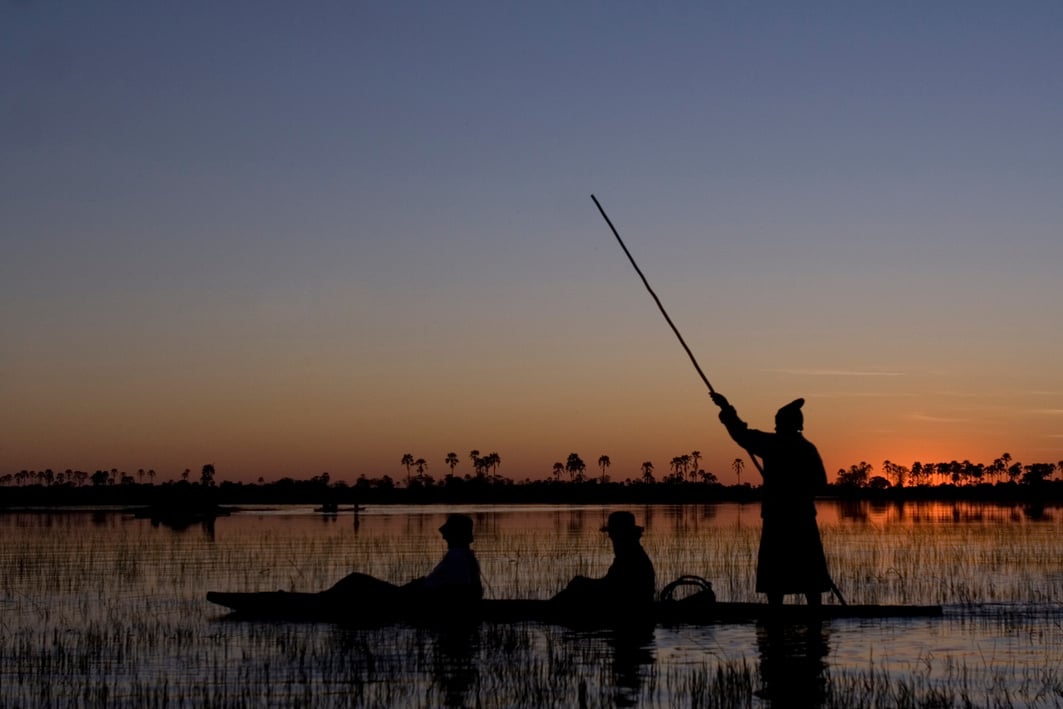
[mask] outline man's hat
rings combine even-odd
[[[610,514],[606,525],[601,528],[601,532],[608,532],[612,534],[627,535],[632,535],[639,536],[643,531],[643,527],[636,525],[634,516],[631,512],[625,511],[617,511]]]
[[[782,424],[786,427],[795,429],[799,431],[803,429],[803,415],[801,408],[806,401],[802,398],[798,398],[782,407],[777,411],[776,418],[777,423]]]
[[[438,529],[442,533],[452,532],[472,536],[473,522],[471,518],[463,514],[450,514],[447,518],[443,525]]]

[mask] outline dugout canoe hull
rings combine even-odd
[[[486,599],[469,607],[440,609],[403,606],[365,608],[323,593],[275,592],[209,592],[206,600],[230,610],[236,617],[281,620],[301,620],[374,625],[404,622],[471,620],[494,622],[544,622],[566,624],[599,624],[611,619],[584,609],[576,610],[542,600],[508,599]],[[825,605],[818,607],[803,605],[788,605],[773,607],[760,603],[736,603],[688,604],[681,602],[655,602],[650,612],[643,617],[623,619],[667,625],[738,623],[777,619],[792,622],[848,618],[894,618],[939,617],[944,613],[940,605]]]

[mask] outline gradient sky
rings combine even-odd
[[[163,480],[212,461],[222,480],[401,475],[404,452],[429,460],[429,474],[443,475],[446,455],[495,451],[509,478],[542,477],[573,451],[590,465],[607,453],[613,478],[637,477],[642,460],[665,472],[672,457],[696,450],[725,483],[741,451],[727,439],[703,385],[589,198],[598,196],[712,381],[753,425],[769,429],[778,406],[805,396],[806,435],[821,448],[829,473],[858,462],[968,459],[987,463],[1005,451],[1024,463],[1063,460],[1063,2],[446,2],[7,2],[0,11],[0,474],[29,469],[155,468]]]

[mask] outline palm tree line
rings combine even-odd
[[[1006,452],[988,464],[973,463],[969,460],[958,461],[924,462],[916,461],[908,466],[895,463],[887,459],[882,463],[880,475],[875,475],[873,466],[865,461],[838,471],[836,484],[853,487],[866,487],[882,489],[893,487],[946,485],[967,486],[1005,482],[1035,486],[1051,480],[1057,473],[1063,473],[1063,460],[1053,463],[1041,463],[1025,464],[1015,460]]]
[[[0,475],[0,486],[20,486],[37,485],[45,487],[59,486],[82,487],[88,485],[96,487],[109,486],[154,485],[158,474],[153,468],[149,469],[139,468],[134,475],[116,468],[106,469],[98,469],[91,474],[86,471],[69,469],[57,472],[50,468],[40,470],[21,470],[15,473]],[[198,483],[207,486],[214,485],[215,468],[213,464],[207,464],[202,467]],[[180,475],[180,482],[191,482],[192,470],[186,467]]]
[[[1022,464],[1007,452],[987,464],[964,461],[915,462],[905,466],[885,459],[877,472],[874,466],[865,461],[837,470],[835,484],[840,487],[879,489],[915,487],[990,485],[1004,483],[1034,486],[1050,481],[1063,472],[1063,462]],[[407,453],[401,456],[400,464],[405,471],[405,487],[426,488],[456,480],[505,485],[514,483],[499,472],[502,460],[498,452],[483,454],[474,448],[467,456],[473,472],[459,475],[457,470],[463,459],[455,452],[448,452],[441,462],[448,473],[438,481],[429,474],[429,460]],[[97,470],[91,474],[85,471],[68,469],[58,472],[49,468],[42,470],[26,470],[0,475],[0,486],[83,487],[154,485],[157,477],[156,470],[140,468],[133,474],[114,468]],[[627,478],[624,483],[663,484],[692,483],[719,484],[718,476],[700,467],[702,454],[697,450],[675,456],[670,460],[667,474],[657,479],[655,463],[647,460],[640,463],[637,476]],[[598,475],[588,475],[588,465],[578,453],[572,452],[562,461],[554,462],[547,478],[557,483],[610,483],[611,457],[603,453],[597,459]],[[181,483],[195,483],[204,486],[215,486],[215,470],[213,464],[205,464],[197,479],[193,480],[191,470],[186,467],[179,477]],[[362,474],[357,481],[362,485],[395,485],[389,475],[371,479]],[[730,465],[741,487],[745,460],[736,457]],[[330,474],[324,473],[312,479],[328,483]],[[260,477],[257,483],[264,484],[265,480]]]

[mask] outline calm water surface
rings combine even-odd
[[[548,598],[574,574],[603,575],[612,553],[599,528],[613,507],[591,506],[382,507],[325,518],[304,507],[251,510],[178,532],[115,512],[7,512],[0,516],[0,707],[85,705],[344,706],[669,706],[673,705],[806,706],[1063,706],[1063,510],[969,504],[870,505],[819,502],[820,524],[833,576],[850,603],[944,604],[947,615],[942,619],[837,620],[810,627],[769,628],[755,624],[663,628],[641,635],[581,631],[536,623],[486,624],[460,631],[401,626],[357,630],[328,624],[233,622],[203,598],[207,590],[320,590],[354,569],[400,583],[428,571],[445,549],[436,530],[450,511],[468,512],[475,520],[477,551],[490,597]],[[659,586],[685,573],[706,577],[723,601],[759,600],[752,590],[760,520],[756,505],[633,507],[646,532],[643,541],[657,568]]]

